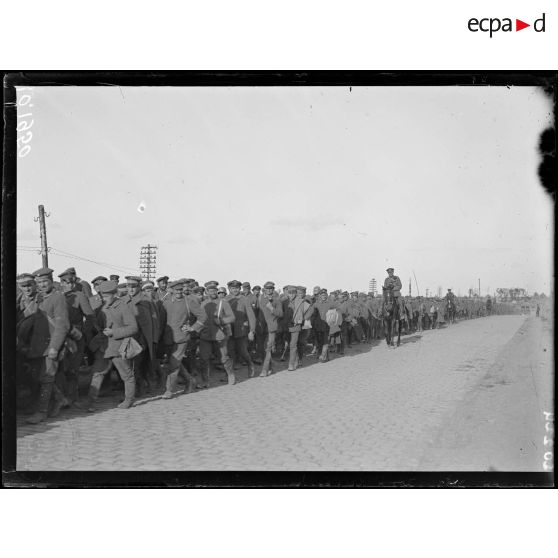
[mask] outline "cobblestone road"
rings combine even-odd
[[[407,336],[401,348],[391,349],[384,344],[353,349],[351,354],[323,364],[307,358],[308,366],[293,372],[283,370],[267,378],[249,379],[231,387],[225,385],[168,400],[157,397],[143,400],[130,410],[115,409],[115,397],[103,398],[101,411],[92,415],[72,411],[35,426],[25,425],[23,416],[18,418],[18,470],[415,470],[443,469],[451,445],[460,449],[459,438],[440,451],[440,437],[454,416],[477,388],[522,326],[535,319],[521,316],[494,316],[487,318],[460,322],[446,329]],[[476,461],[485,471],[491,464],[481,459]],[[468,447],[469,452],[475,453],[476,447]],[[482,404],[491,406],[489,398]]]

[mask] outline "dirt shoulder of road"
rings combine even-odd
[[[544,411],[553,412],[553,334],[551,322],[530,316],[502,350],[489,370],[468,392],[461,403],[446,423],[432,446],[426,450],[420,465],[420,470],[471,471],[543,471],[543,456],[548,449],[544,446],[545,426]]]

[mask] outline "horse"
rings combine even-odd
[[[394,346],[395,329],[397,325],[397,331],[398,337],[397,342],[397,346],[399,346],[400,342],[403,319],[400,314],[400,307],[397,301],[393,295],[393,291],[391,287],[382,287],[383,291],[383,296],[382,315],[384,324],[386,341],[388,345]]]
[[[456,306],[453,300],[451,298],[447,300],[447,307],[446,305],[448,321],[451,324],[455,323],[456,319]]]

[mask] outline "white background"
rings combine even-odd
[[[535,70],[556,68],[557,39],[554,2],[471,1],[463,2],[419,2],[406,0],[380,4],[369,1],[292,1],[127,2],[103,1],[80,3],[73,1],[44,2],[29,1],[3,4],[3,31],[0,49],[4,69],[246,69]],[[194,492],[124,491],[4,491],[0,509],[4,556],[58,556],[68,553],[90,556],[241,556],[245,557],[390,556],[550,556],[553,548],[555,510],[548,491],[443,491],[198,491]],[[469,17],[517,17],[529,23],[546,11],[547,33],[536,34],[530,28],[518,33],[500,33],[491,39],[485,34],[467,32]]]
[[[3,36],[0,42],[4,68],[69,69],[377,69],[469,70],[478,69],[555,70],[558,45],[556,26],[556,1],[470,0],[466,2],[400,0],[396,2],[373,2],[369,0],[294,0],[270,1],[254,0],[168,1],[127,1],[101,0],[83,4],[70,0],[3,2]],[[487,33],[470,33],[466,24],[471,17],[519,18],[530,24],[544,12],[546,16],[546,33],[536,33],[530,28],[518,32],[498,33],[491,40]]]

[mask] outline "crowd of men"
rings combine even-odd
[[[232,386],[236,383],[235,371],[245,365],[253,378],[258,364],[260,378],[272,374],[274,360],[288,360],[288,371],[295,371],[310,356],[327,363],[332,351],[341,356],[353,344],[373,341],[383,336],[383,297],[368,293],[333,291],[317,286],[309,294],[304,286],[284,285],[281,292],[271,280],[261,286],[235,280],[228,281],[226,288],[213,280],[201,285],[191,277],[171,281],[164,275],[155,282],[128,275],[121,284],[117,275],[95,277],[90,284],[79,278],[74,268],[69,268],[58,275],[59,281],[55,283],[52,269],[47,267],[17,276],[17,384],[28,391],[27,422],[36,424],[70,406],[89,412],[95,412],[103,384],[115,369],[123,384],[124,396],[119,408],[129,409],[138,397],[156,390],[164,391],[162,398],[169,399],[177,393],[180,378],[185,385],[185,392],[208,388],[211,376],[217,368],[227,374],[222,380]],[[406,332],[441,326],[445,321],[446,306],[454,304],[458,316],[471,318],[489,313],[494,308],[483,300],[457,298],[449,289],[444,299],[409,298],[401,296],[401,282],[391,267],[383,287],[391,291],[399,307]],[[79,400],[78,372],[85,362],[90,367],[91,377],[87,398]]]

